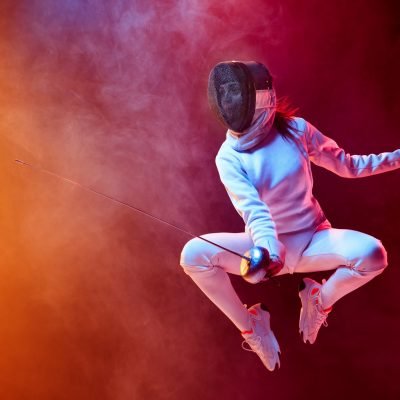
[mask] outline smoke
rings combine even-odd
[[[3,325],[11,328],[1,333],[6,349],[0,371],[8,371],[2,389],[9,398],[64,398],[227,398],[241,395],[240,384],[232,381],[220,359],[230,359],[229,373],[239,375],[253,367],[238,353],[230,353],[237,344],[235,334],[180,270],[178,263],[180,250],[189,237],[151,219],[66,182],[13,163],[17,157],[148,211],[197,234],[214,231],[234,231],[244,228],[220,184],[213,161],[225,134],[211,114],[206,101],[206,87],[209,71],[216,62],[229,59],[259,60],[268,64],[276,78],[278,93],[290,96],[305,117],[352,151],[385,151],[397,146],[394,117],[398,104],[399,37],[397,8],[390,2],[364,1],[331,3],[286,1],[134,0],[21,0],[3,1],[0,7],[0,127],[1,131],[0,248],[1,281],[10,284],[2,292]],[[316,189],[331,214],[347,220],[353,212],[344,196],[331,201],[333,184],[349,198],[353,188],[321,175],[324,180]],[[286,373],[266,382],[276,389],[299,375]],[[254,371],[254,386],[245,396],[257,395],[262,372]],[[220,346],[207,322],[225,337],[227,345]],[[379,196],[366,196],[367,185],[363,193],[373,207]],[[293,351],[300,360],[303,353],[295,347]],[[203,385],[204,381],[213,389],[211,395]],[[286,398],[295,396],[289,387]]]

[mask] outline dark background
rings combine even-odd
[[[397,227],[400,221],[399,171],[360,180],[346,180],[314,167],[315,193],[334,227],[360,230],[382,239],[389,255],[389,267],[383,275],[338,303],[314,346],[302,344],[298,331],[299,300],[297,296],[298,275],[277,278],[279,286],[268,283],[252,286],[233,276],[233,282],[245,304],[263,301],[272,309],[272,323],[282,349],[281,370],[270,373],[254,354],[242,351],[238,331],[184,274],[178,264],[181,249],[189,236],[81,188],[13,162],[17,158],[42,167],[153,213],[194,233],[243,230],[243,226],[219,181],[213,160],[224,138],[224,131],[208,110],[206,91],[207,74],[216,62],[232,59],[258,60],[267,64],[274,74],[278,95],[288,95],[300,114],[354,155],[391,151],[399,147],[400,65],[400,8],[397,1],[367,0],[305,1],[117,0],[1,0],[0,7],[0,394],[1,400],[44,399],[158,399],[396,399],[400,398],[399,365],[399,306],[400,254]]]

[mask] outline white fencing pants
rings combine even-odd
[[[387,265],[387,254],[381,242],[372,236],[352,230],[328,228],[318,231],[312,235],[311,240],[307,246],[296,259],[296,265],[292,266],[286,265],[278,275],[296,272],[304,273],[337,269],[322,287],[322,306],[327,309],[343,296],[365,284],[383,271]],[[232,286],[227,273],[240,275],[240,266],[241,258],[195,237],[183,247],[180,263],[184,270],[212,302],[241,330],[246,330],[250,328],[248,313]],[[207,239],[239,253],[243,254],[252,247],[253,243],[248,233],[215,233],[202,236]],[[278,239],[289,249],[296,241],[281,235]]]

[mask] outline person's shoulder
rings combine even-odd
[[[306,130],[308,123],[304,118],[300,117],[294,117],[291,122],[294,129],[298,131],[300,133],[304,133],[305,129]]]
[[[225,162],[230,162],[234,163],[238,160],[238,156],[237,151],[234,150],[228,141],[229,140],[225,140],[221,145],[217,154],[215,158],[215,161],[217,164]]]
[[[301,117],[295,117],[291,120],[291,124],[292,130],[291,128],[292,133],[297,139],[301,140],[305,140],[309,133],[311,125],[307,120]]]

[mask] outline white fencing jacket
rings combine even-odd
[[[294,264],[318,227],[331,227],[312,192],[313,182],[310,161],[342,177],[351,178],[364,177],[400,168],[400,150],[378,154],[362,155],[350,155],[337,145],[335,141],[325,136],[303,118],[295,118],[292,123],[295,128],[293,140],[282,137],[275,128],[266,131],[261,141],[250,149],[239,151],[235,149],[237,140],[229,132],[216,157],[216,163],[220,177],[234,206],[244,221],[246,231],[248,231],[255,245],[267,248],[270,254],[279,255],[284,262],[284,252],[278,239],[278,235],[296,234],[300,239],[295,243],[297,254],[289,263]]]

